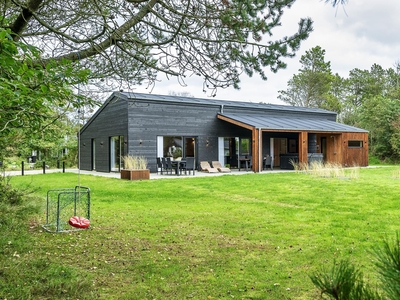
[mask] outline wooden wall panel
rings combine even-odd
[[[348,166],[368,166],[368,133],[343,133],[342,147],[343,151],[343,165]],[[349,141],[362,141],[362,148],[357,148],[349,147]]]

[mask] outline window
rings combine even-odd
[[[291,153],[295,153],[299,152],[297,150],[297,146],[296,139],[289,139],[289,145],[288,149],[289,147],[288,152]]]
[[[178,157],[182,157],[183,151],[182,147],[183,145],[181,136],[164,136],[163,139],[163,157],[172,157],[175,159]]]
[[[240,140],[241,144],[240,148],[242,156],[243,155],[249,155],[250,153],[250,139],[244,138]]]
[[[157,139],[158,146],[157,147],[157,156],[170,157],[174,159],[185,157],[196,157],[197,148],[196,150],[197,139],[196,137],[168,136],[159,136]]]
[[[117,172],[121,170],[123,161],[122,162],[122,157],[124,154],[124,137],[122,136],[112,136],[114,137],[110,137],[110,167],[111,171],[117,171]]]
[[[363,141],[357,140],[349,140],[348,143],[348,147],[351,148],[363,148]]]

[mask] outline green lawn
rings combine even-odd
[[[1,226],[0,249],[0,299],[280,299],[317,299],[320,295],[308,276],[323,266],[332,266],[333,260],[348,259],[362,269],[368,283],[374,287],[378,282],[373,265],[374,255],[371,251],[373,246],[380,245],[385,237],[393,238],[399,227],[400,213],[398,201],[400,183],[398,167],[361,169],[358,176],[334,178],[322,178],[301,173],[268,173],[234,176],[170,179],[132,182],[115,179],[81,175],[81,184],[91,188],[91,228],[80,232],[52,234],[43,231],[41,226],[45,221],[45,196],[48,189],[74,187],[77,183],[77,174],[53,174],[13,177],[11,183],[22,188],[28,184],[38,189],[35,193],[41,196],[41,214],[32,218],[22,226],[16,226],[6,233]]]

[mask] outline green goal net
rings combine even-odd
[[[42,227],[49,232],[66,232],[79,230],[81,229],[71,226],[69,223],[70,218],[74,216],[82,217],[90,220],[90,189],[86,187],[76,186],[75,188],[57,189],[47,191],[46,216],[46,224]]]

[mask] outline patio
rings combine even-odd
[[[150,180],[161,179],[167,179],[165,178],[174,179],[192,177],[201,177],[224,176],[222,175],[229,176],[251,174],[255,172],[251,171],[252,170],[246,171],[242,169],[240,171],[237,169],[232,169],[231,173],[211,173],[199,171],[196,171],[195,174],[177,176],[174,174],[163,175],[155,173],[150,173]],[[86,175],[90,175],[97,176],[113,178],[120,178],[120,172],[101,172],[82,170],[79,173],[79,169],[66,169],[65,172],[68,173],[78,173]],[[260,173],[265,174],[271,174],[285,172],[294,172],[290,170],[285,170],[275,169],[273,171],[267,170]],[[25,170],[23,175],[28,175],[43,174],[43,170]],[[6,176],[21,176],[21,170],[17,171],[5,171],[4,174]],[[63,171],[59,169],[47,169],[46,173],[60,173]]]

